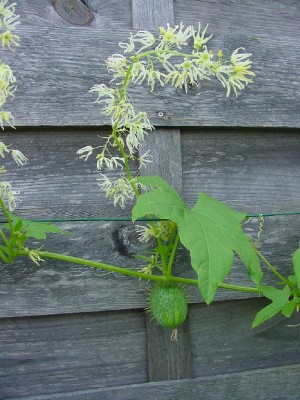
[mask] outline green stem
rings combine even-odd
[[[6,236],[2,230],[1,228],[0,230],[0,235],[2,239],[6,246],[7,246],[9,245],[9,241]]]
[[[0,198],[0,205],[9,225],[11,233],[14,231],[12,222],[6,207],[4,202],[2,198]]]
[[[274,266],[272,266],[270,262],[256,249],[256,252],[260,258],[264,261],[265,265],[278,277],[281,281],[289,286],[293,286],[294,285],[292,282],[288,280],[280,274]]]
[[[119,122],[119,119],[113,124],[112,136],[117,145],[118,148],[123,158],[126,172],[128,180],[137,198],[140,196],[138,189],[133,180],[129,164],[129,160],[127,155],[121,143],[116,134]],[[131,76],[132,69],[134,64],[139,60],[140,56],[135,56],[133,60],[126,73],[122,86],[119,99],[120,102],[125,98],[127,86],[129,85]],[[161,255],[162,267],[165,276],[167,272],[167,268],[166,259],[163,249],[163,244],[161,240],[158,236],[156,238],[160,254]],[[150,225],[153,229],[156,234],[157,234],[157,230],[154,222],[150,222]]]
[[[179,242],[179,235],[177,231],[176,235],[172,248],[172,249],[169,260],[168,265],[167,272],[166,276],[168,280],[169,279],[171,278],[171,274],[174,260],[176,253]]]
[[[4,254],[1,249],[0,252],[0,258],[7,264],[11,263],[11,260],[6,256]]]
[[[146,274],[126,268],[119,267],[103,263],[97,261],[85,260],[87,259],[77,257],[64,255],[56,253],[40,251],[35,250],[35,253],[42,258],[54,259],[61,261],[69,262],[74,264],[83,265],[108,271],[113,272],[120,274],[134,277],[143,279],[156,281],[165,282],[166,278],[162,275],[156,275]],[[19,251],[18,255],[23,256],[28,256],[31,251],[26,249]]]
[[[82,265],[102,269],[107,271],[114,272],[120,274],[147,280],[151,280],[159,282],[166,282],[167,280],[165,276],[161,275],[144,274],[144,273],[132,270],[103,263],[96,261],[87,260],[82,258],[70,256],[49,252],[45,252],[36,250],[35,253],[42,258],[46,258],[73,263],[74,264]],[[223,284],[219,284],[219,288],[244,292],[253,293],[259,293],[259,290],[256,288],[235,285]],[[194,285],[198,285],[198,280],[194,279],[175,277],[170,276],[169,281],[177,283],[189,284]],[[23,256],[28,256],[31,251],[26,249],[19,251],[18,255]]]

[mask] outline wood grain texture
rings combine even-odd
[[[146,317],[148,356],[148,372],[150,381],[158,381],[187,378],[191,377],[189,327],[188,318],[183,325],[178,328],[179,342],[170,343],[170,339],[171,333],[156,324],[152,319],[151,315],[147,313]],[[148,150],[153,157],[153,162],[146,168],[141,168],[141,175],[158,175],[162,177],[180,193],[182,190],[182,168],[181,153],[180,130],[163,130],[159,129],[154,135],[149,135],[141,147],[140,152],[142,154]],[[176,273],[181,274],[185,268],[185,262],[181,266],[178,265]]]
[[[146,365],[145,333],[143,313],[139,312],[123,312],[116,313],[75,314],[71,316],[59,316],[0,320],[0,357],[1,361],[0,372],[0,399],[8,399],[18,397],[75,391],[85,388],[93,389],[101,387],[145,382],[147,378]]]
[[[96,99],[88,90],[95,84],[109,82],[110,78],[107,74],[104,61],[109,55],[118,52],[118,42],[123,41],[129,34],[128,26],[114,27],[110,28],[106,23],[96,28],[59,25],[36,25],[30,20],[20,25],[18,30],[22,39],[21,45],[16,52],[5,52],[5,58],[16,72],[18,87],[14,101],[10,107],[16,118],[16,124],[20,126],[99,125],[109,125],[109,118],[99,115],[99,106],[92,103]],[[269,33],[267,24],[261,23],[259,36],[255,27],[245,34],[241,26],[238,32],[230,33],[224,27],[217,32],[211,42],[216,51],[223,47],[225,57],[238,47],[242,47],[253,54],[253,66],[256,76],[254,83],[242,93],[237,99],[233,96],[227,99],[219,82],[207,82],[199,87],[197,91],[192,90],[187,94],[167,87],[147,96],[139,87],[132,88],[132,97],[140,109],[147,111],[152,123],[157,126],[283,126],[300,127],[299,106],[299,75],[297,55],[299,51],[299,40],[294,35],[286,36],[279,31],[275,36],[274,32]],[[290,19],[288,14],[282,13],[281,27],[296,24],[295,19],[299,18],[299,12],[293,8],[294,18]],[[31,14],[24,4],[26,12],[24,16],[25,22],[27,17],[39,19],[39,14]],[[218,26],[211,24],[210,28],[212,32],[218,30]],[[35,12],[42,8],[35,0]],[[164,119],[158,116],[158,112],[164,112]],[[111,8],[108,15],[115,15]],[[284,73],[282,66],[283,59],[285,64]],[[47,17],[52,14],[46,12]]]
[[[265,33],[276,36],[286,36],[288,41],[290,37],[299,37],[300,33],[298,28],[300,20],[300,6],[298,1],[292,0],[288,0],[284,2],[278,1],[266,0],[262,2],[247,0],[233,0],[229,1],[225,0],[211,0],[207,1],[195,0],[174,0],[174,15],[175,23],[179,24],[182,20],[185,24],[197,24],[200,20],[203,27],[208,23],[211,30],[214,26],[214,32],[228,32],[237,33],[241,32],[259,35],[264,35]],[[282,24],[284,20],[290,22],[287,24]]]
[[[183,183],[183,191],[185,200],[191,205],[197,200],[198,193],[202,191],[243,211],[249,213],[296,211],[300,208],[292,209],[300,198],[300,178],[298,173],[300,164],[300,138],[298,130],[227,129],[210,129],[196,128],[192,130],[182,130]]]
[[[83,3],[93,12],[93,19],[88,27],[87,26],[88,31],[94,29],[107,29],[108,27],[112,29],[131,29],[131,23],[130,0],[123,0],[120,2],[117,0],[111,0],[108,2],[104,0],[84,0]],[[17,11],[21,18],[22,25],[32,26],[47,27],[51,29],[55,27],[63,27],[68,28],[74,26],[64,19],[60,17],[54,8],[52,0],[45,0],[42,2],[38,0],[23,0],[18,2],[17,3]],[[74,28],[80,30],[80,25]]]
[[[299,364],[300,348],[299,344],[300,334],[299,326],[291,327],[287,325],[297,325],[300,321],[297,313],[288,319],[280,314],[257,328],[251,329],[252,323],[257,312],[270,302],[263,299],[251,299],[212,304],[209,308],[202,305],[191,305],[190,310],[190,322],[192,357],[192,373],[194,377],[207,376],[223,374],[225,370],[228,374],[236,372]]]
[[[255,371],[229,374],[224,374],[220,376],[201,378],[187,379],[169,382],[151,383],[132,385],[110,388],[104,388],[96,390],[89,390],[77,392],[60,394],[49,396],[27,397],[21,400],[121,400],[127,399],[134,400],[180,400],[184,399],[195,400],[199,400],[199,396],[208,400],[222,400],[226,399],[237,400],[252,400],[256,398],[260,400],[298,400],[299,396],[299,387],[298,383],[300,371],[300,365],[293,365],[276,368],[266,369],[259,369]]]
[[[211,389],[211,399],[215,399],[214,394],[230,396],[230,389],[234,395],[245,393],[252,387],[251,396],[257,389],[257,394],[263,395],[263,390],[268,390],[269,397],[273,387],[271,383],[278,379],[277,390],[281,387],[283,393],[288,397],[298,387],[295,380],[281,378],[289,371],[292,376],[299,375],[299,327],[288,327],[287,324],[297,325],[300,317],[296,315],[288,320],[280,316],[251,331],[251,322],[258,309],[266,304],[266,300],[256,299],[247,300],[214,304],[209,307],[202,305],[191,305],[190,310],[190,319],[192,358],[192,376],[204,379],[181,380],[178,387],[175,382],[169,386],[164,382],[161,386],[139,385],[147,380],[146,371],[146,339],[143,312],[128,312],[100,313],[0,320],[0,343],[1,364],[0,371],[0,398],[36,398],[43,399],[42,395],[51,394],[48,398],[68,398],[81,399],[84,393],[90,399],[97,395],[109,399],[146,398],[142,394],[157,399],[156,392],[160,387],[161,395],[176,399],[195,392],[199,397],[198,387],[201,381],[205,391]],[[176,364],[176,357],[180,357],[181,340],[185,340],[183,335],[178,337],[179,343],[170,343],[170,337],[164,334],[165,343],[172,347],[173,361],[170,357],[168,362]],[[162,354],[157,354],[157,361],[163,361]],[[84,388],[90,392],[76,393]],[[110,386],[122,386],[113,389]],[[290,391],[284,392],[289,387]]]
[[[167,24],[174,25],[173,0],[132,0],[133,29],[146,30],[157,29],[162,26],[166,26]]]

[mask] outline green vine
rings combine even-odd
[[[152,92],[158,84],[162,87],[167,85],[188,90],[189,85],[198,85],[200,81],[216,79],[225,88],[227,98],[232,92],[237,96],[252,80],[255,75],[252,69],[251,53],[243,53],[242,47],[233,51],[228,62],[224,62],[222,49],[216,55],[206,47],[211,36],[206,36],[207,27],[202,31],[200,24],[197,30],[192,26],[185,27],[181,24],[174,27],[160,28],[157,38],[150,32],[142,31],[130,36],[128,42],[119,44],[125,54],[114,54],[106,60],[108,71],[112,76],[111,85],[97,84],[90,90],[97,95],[96,103],[101,105],[104,115],[110,116],[112,129],[104,145],[95,147],[88,145],[78,151],[79,157],[86,160],[94,153],[99,174],[99,186],[115,205],[124,208],[128,200],[136,200],[132,213],[133,222],[145,217],[150,220],[146,225],[136,227],[140,241],[145,243],[154,238],[156,244],[149,255],[139,255],[146,264],[140,271],[95,261],[30,248],[26,242],[30,237],[43,241],[48,233],[63,233],[59,228],[49,223],[26,220],[12,213],[13,208],[7,200],[11,191],[10,187],[4,184],[0,196],[0,205],[7,223],[0,231],[0,257],[4,263],[12,263],[16,257],[28,257],[38,265],[46,259],[53,259],[79,265],[83,265],[137,278],[154,281],[157,285],[151,300],[155,307],[155,313],[166,327],[173,327],[184,320],[186,311],[185,296],[181,291],[182,285],[197,285],[206,304],[212,303],[218,288],[249,293],[262,294],[270,299],[271,303],[257,314],[252,326],[257,326],[279,312],[287,316],[300,307],[300,248],[293,255],[294,275],[284,278],[257,249],[255,245],[241,228],[247,216],[202,193],[193,208],[189,208],[174,189],[159,176],[141,177],[132,173],[131,161],[138,161],[140,166],[145,166],[152,161],[150,153],[140,154],[140,145],[153,128],[145,111],[136,111],[132,103],[129,90],[131,84],[148,84]],[[179,244],[190,250],[191,264],[197,275],[197,279],[174,276],[173,268]],[[235,253],[241,259],[254,285],[250,287],[225,284],[224,280],[231,270]],[[280,289],[262,284],[263,274],[260,264],[260,258],[284,288]],[[116,171],[118,178],[112,179],[105,175],[105,171]],[[20,164],[28,160],[19,153],[17,157]],[[6,11],[11,18],[10,12],[14,12],[14,6],[9,6]],[[113,148],[118,148],[119,156],[112,156]],[[258,237],[259,241],[263,226],[261,218]],[[9,150],[2,144],[1,156]],[[168,301],[167,314],[161,302]],[[172,309],[175,305],[180,308],[182,303],[183,311]],[[16,36],[12,35],[12,42],[16,42]],[[161,303],[155,304],[156,298]],[[2,113],[2,119],[7,122]]]

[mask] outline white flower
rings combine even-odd
[[[0,15],[1,15],[5,18],[11,18],[15,13],[15,9],[16,3],[13,3],[7,6],[7,4],[9,0],[1,0],[0,3]]]
[[[253,55],[250,53],[238,53],[239,50],[244,50],[244,48],[237,48],[232,54],[230,60],[231,63],[236,66],[237,65],[243,65],[243,66],[247,65],[251,65],[253,63],[248,59]]]
[[[146,65],[147,64],[143,61],[138,61],[133,64],[131,76],[132,77],[132,81],[138,84],[142,84],[145,79],[146,79],[148,72]]]
[[[134,191],[127,178],[123,177],[116,180],[111,180],[106,176],[104,174],[100,174],[102,178],[96,179],[102,183],[98,184],[101,189],[105,192],[105,197],[112,198],[114,202],[114,206],[120,205],[122,209],[124,208],[127,200],[133,199],[135,195]]]
[[[110,170],[113,170],[118,168],[119,167],[123,168],[124,159],[120,157],[105,157],[105,155],[104,150],[103,152],[97,155],[97,169],[100,170],[102,169],[104,165]]]
[[[155,233],[153,227],[147,225],[145,226],[140,225],[136,225],[136,229],[138,236],[138,240],[143,243],[147,243],[151,238],[155,237]]]
[[[145,153],[140,156],[138,160],[139,160],[139,169],[143,167],[146,167],[148,163],[149,163],[153,162],[152,158],[153,158],[150,153],[150,150],[147,150]]]
[[[5,181],[4,181],[0,183],[0,197],[5,201],[7,201],[8,205],[8,210],[12,212],[15,208],[16,207],[16,203],[14,195],[11,184],[9,182]]]
[[[160,85],[161,86],[163,87],[164,86],[164,82],[161,78],[165,78],[165,74],[163,74],[160,72],[153,69],[149,71],[148,70],[148,75],[147,82],[149,86],[150,84],[151,89],[151,93],[154,89],[156,81],[158,81]]]
[[[126,76],[127,70],[127,65],[128,61],[126,57],[125,57],[121,54],[113,54],[113,55],[107,58],[106,63],[108,71],[108,72],[113,74],[113,78],[112,81],[118,78],[123,78]]]
[[[18,165],[23,166],[28,160],[23,154],[23,153],[18,150],[15,150],[15,149],[11,151],[11,154],[14,160]]]
[[[179,25],[177,25],[173,28],[172,29],[168,23],[167,25],[167,29],[165,29],[161,27],[160,30],[160,38],[161,42],[159,44],[156,48],[158,50],[166,49],[171,48],[175,46],[180,49],[182,45],[186,45],[187,44],[187,40],[191,37],[192,33],[191,30],[191,26],[187,27],[184,31],[184,27],[182,23]]]
[[[7,146],[2,142],[0,142],[0,155],[3,159],[5,156],[5,152],[8,153],[9,153],[9,150]]]
[[[131,53],[135,50],[135,46],[134,39],[132,34],[131,32],[129,39],[129,43],[127,43],[119,42],[119,47],[123,49],[124,49],[124,53]]]
[[[132,120],[128,120],[124,122],[124,127],[130,131],[126,137],[126,143],[130,154],[132,155],[137,148],[138,148],[140,143],[144,140],[144,136],[148,133],[147,130],[152,130],[153,128],[149,121],[145,112],[139,112]]]
[[[227,89],[226,95],[228,98],[232,89],[237,97],[238,91],[244,89],[247,84],[254,82],[249,78],[255,76],[254,72],[250,70],[252,63],[248,58],[252,55],[249,53],[238,53],[238,51],[243,48],[238,48],[232,53],[231,58],[231,64],[226,66],[227,65],[218,65],[218,63],[214,69],[214,73],[221,82],[223,86]]]
[[[145,31],[140,31],[135,34],[134,39],[135,42],[142,44],[142,46],[138,51],[137,53],[141,52],[147,48],[148,48],[154,45],[155,41],[155,38],[151,32]]]
[[[196,33],[193,26],[191,27],[191,31],[194,42],[194,49],[197,51],[199,51],[201,47],[209,41],[213,35],[208,36],[210,37],[205,37],[205,34],[207,30],[208,26],[207,24],[205,28],[201,34],[201,23],[199,22],[198,26],[198,30]]]
[[[15,120],[10,111],[4,111],[0,109],[0,125],[2,129],[4,129],[3,124],[6,123],[12,127],[13,128],[14,128],[15,122]]]
[[[77,151],[77,154],[81,156],[78,158],[84,158],[85,162],[93,152],[94,148],[91,146],[86,146],[82,148]]]

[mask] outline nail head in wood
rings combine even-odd
[[[89,25],[93,19],[93,15],[89,8],[84,5],[80,0],[53,0],[53,4],[54,8],[60,17],[64,19],[68,22],[75,25]]]

